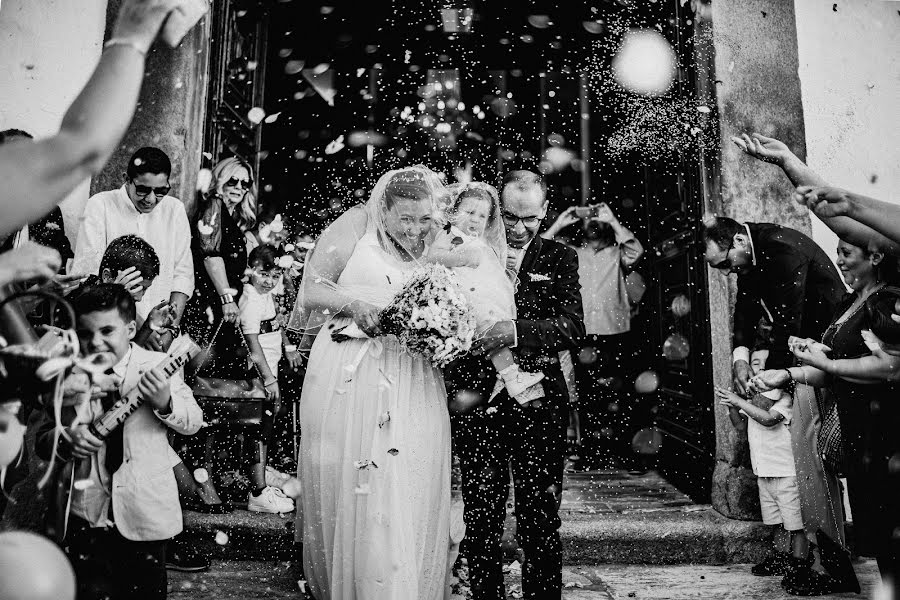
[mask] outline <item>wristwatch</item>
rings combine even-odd
[[[179,326],[173,325],[165,326],[160,327],[159,331],[164,332],[168,332],[172,334],[173,338],[177,338],[181,334],[181,330]]]

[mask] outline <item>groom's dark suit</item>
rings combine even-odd
[[[575,348],[585,332],[576,251],[556,242],[535,237],[523,257],[515,299],[517,310],[517,345],[513,350],[521,370],[546,374],[542,383],[546,395],[540,407],[522,407],[504,391],[492,400],[469,413],[453,417],[454,444],[462,464],[466,533],[464,548],[469,564],[471,587],[475,599],[504,600],[501,539],[504,527],[510,468],[514,478],[517,539],[526,554],[522,572],[524,597],[545,600],[561,597],[562,548],[558,530],[561,524],[558,512],[562,489],[566,428],[568,424],[567,389],[558,358],[559,350]],[[488,397],[498,374],[487,360],[471,357],[455,362],[445,372],[450,398],[460,390],[473,390]]]

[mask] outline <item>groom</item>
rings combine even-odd
[[[568,422],[568,392],[558,360],[559,350],[575,348],[585,333],[576,252],[564,245],[536,236],[547,209],[546,187],[540,175],[527,171],[513,171],[508,175],[501,196],[503,218],[510,254],[508,265],[517,273],[516,321],[499,321],[476,342],[472,352],[480,356],[463,359],[447,368],[446,378],[450,397],[481,395],[482,400],[473,411],[454,417],[454,445],[461,460],[466,531],[465,547],[473,596],[476,600],[502,600],[506,598],[503,579],[501,537],[503,532],[511,467],[514,483],[517,540],[526,555],[522,571],[524,597],[545,600],[561,597],[562,546],[558,530],[561,524],[558,512],[562,491],[566,429]],[[484,356],[503,346],[512,348],[522,371],[543,372],[545,397],[524,407],[503,391],[488,403],[484,401],[496,383],[496,373]]]

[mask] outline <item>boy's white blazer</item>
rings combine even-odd
[[[177,372],[170,380],[171,400],[171,414],[162,418],[146,403],[124,422],[123,439],[123,463],[112,477],[112,497],[114,518],[117,528],[125,538],[137,541],[167,540],[183,530],[183,520],[173,468],[181,460],[169,444],[167,437],[168,427],[186,436],[196,433],[202,425],[203,415],[191,391]],[[143,373],[155,367],[166,358],[165,354],[144,349],[132,344],[132,352],[121,389],[128,390],[135,386]]]

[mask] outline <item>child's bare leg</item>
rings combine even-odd
[[[266,486],[265,481],[265,469],[267,450],[267,445],[260,440],[257,440],[254,445],[254,455],[249,470],[248,477],[250,480],[254,495],[259,495]]]
[[[792,555],[796,558],[806,560],[808,555],[809,547],[808,541],[804,530],[800,529],[795,531],[790,531],[791,549]]]
[[[221,504],[222,501],[217,492],[210,479],[203,482],[198,482],[191,471],[183,462],[179,462],[173,469],[176,479],[180,499],[184,502],[188,502],[196,497],[206,504]]]
[[[775,530],[773,537],[773,546],[775,551],[783,553],[787,553],[791,551],[791,533],[784,529],[782,525],[774,525]]]
[[[200,496],[200,491],[196,482],[192,474],[183,462],[179,462],[173,469],[177,484],[179,496],[182,502],[193,500],[196,496]]]
[[[259,439],[255,441],[253,450],[254,454],[251,463],[248,475],[252,485],[254,495],[259,495],[266,486],[265,479],[265,469],[267,461],[267,454],[268,448],[271,443],[274,432],[274,422],[276,413],[280,410],[280,403],[271,404],[267,401],[263,406],[261,421],[261,430]]]
[[[516,364],[514,358],[512,351],[506,347],[502,347],[490,355],[490,359],[497,372],[500,373],[505,369]]]

